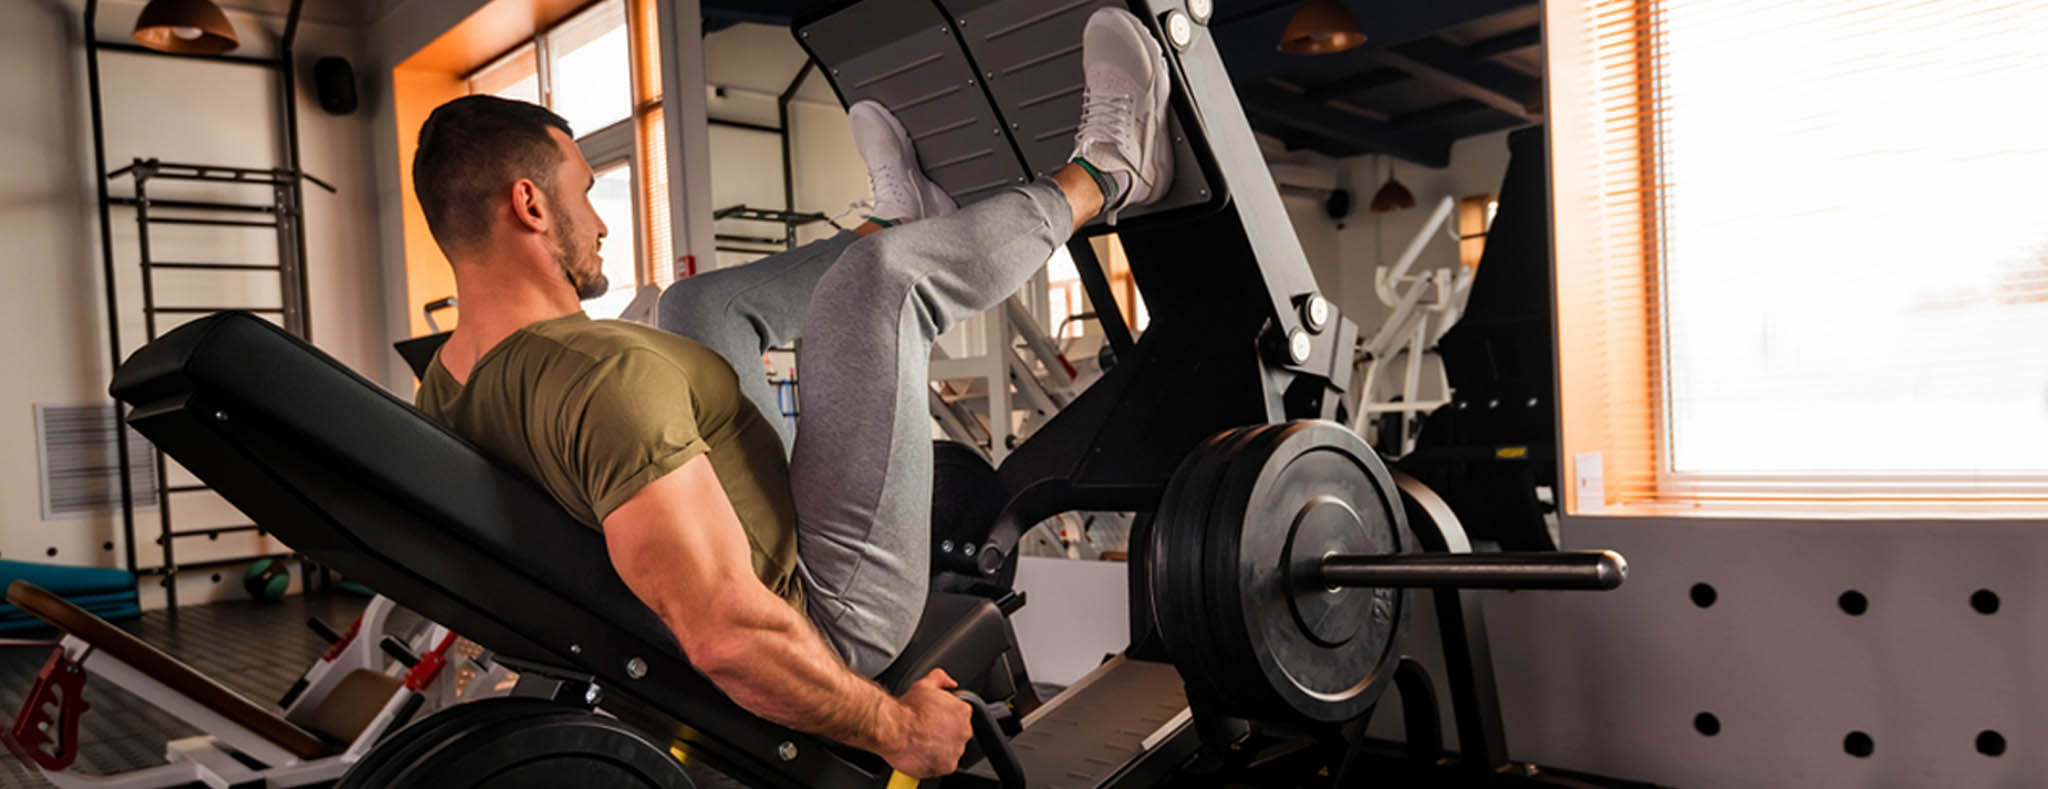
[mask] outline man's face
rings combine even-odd
[[[595,183],[594,172],[572,139],[558,129],[549,129],[550,135],[556,142],[562,159],[556,174],[556,188],[547,197],[556,219],[551,235],[557,263],[580,299],[588,300],[608,293],[609,284],[602,267],[601,244],[608,230],[591,204],[588,193]]]

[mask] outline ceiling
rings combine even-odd
[[[303,0],[302,19],[308,22],[360,28],[369,26],[404,0]],[[288,14],[293,0],[216,0],[216,4],[225,9],[282,17]]]
[[[1460,138],[1541,121],[1540,10],[1536,0],[1344,0],[1368,37],[1363,47],[1335,54],[1307,56],[1280,54],[1275,45],[1300,0],[1218,0],[1210,25],[1253,128],[1296,150],[1311,150],[1337,158],[1379,152],[1431,167],[1447,166],[1451,143]],[[718,29],[741,21],[786,26],[792,17],[816,4],[819,0],[700,0],[708,29]],[[363,27],[389,11],[400,0],[305,0],[307,20]],[[222,0],[224,6],[277,13],[289,8],[291,0]]]
[[[1433,168],[1447,166],[1450,144],[1459,138],[1541,121],[1540,8],[1533,0],[1346,0],[1368,38],[1364,46],[1335,54],[1304,56],[1281,54],[1275,46],[1298,0],[1219,0],[1211,26],[1253,129],[1281,140],[1289,149],[1308,149],[1336,157],[1381,152]]]

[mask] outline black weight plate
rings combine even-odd
[[[520,789],[563,786],[647,789],[691,789],[695,786],[669,751],[627,724],[592,712],[566,711],[507,719],[465,733],[398,779],[396,787]],[[567,784],[556,780],[564,775],[572,778]]]
[[[1261,662],[1237,613],[1242,608],[1233,590],[1239,563],[1237,544],[1246,525],[1244,514],[1251,505],[1251,482],[1266,464],[1277,442],[1285,437],[1288,424],[1266,424],[1247,432],[1216,472],[1211,483],[1216,491],[1204,516],[1204,561],[1200,586],[1208,622],[1208,653],[1215,665],[1214,678],[1227,709],[1242,717],[1265,720],[1293,718],[1270,708],[1260,690]]]
[[[1211,662],[1214,649],[1209,624],[1213,619],[1203,599],[1203,535],[1215,490],[1214,475],[1228,461],[1241,437],[1261,426],[1247,426],[1226,431],[1202,442],[1184,459],[1169,482],[1155,516],[1145,560],[1154,619],[1169,654],[1182,675],[1191,695],[1216,699],[1220,692],[1212,678],[1228,675]]]
[[[1304,421],[1268,429],[1254,436],[1220,478],[1217,505],[1211,515],[1207,575],[1220,637],[1216,646],[1232,653],[1228,662],[1255,669],[1231,683],[1229,701],[1244,717],[1337,722],[1357,717],[1378,701],[1398,655],[1409,595],[1397,590],[1343,590],[1333,594],[1289,571],[1288,562],[1311,566],[1328,552],[1390,553],[1413,549],[1402,528],[1401,503],[1390,477],[1367,443],[1346,428],[1329,422]],[[1334,606],[1334,614],[1359,616],[1362,621],[1348,624],[1319,621],[1322,631],[1301,622],[1302,599]],[[1318,545],[1292,545],[1297,533]]]
[[[375,746],[347,772],[337,785],[337,789],[380,789],[391,785],[396,776],[417,761],[423,753],[430,751],[459,733],[506,718],[564,709],[564,705],[542,699],[521,697],[505,697],[484,699],[443,709],[392,734]]]
[[[1227,461],[1231,446],[1255,426],[1232,429],[1203,442],[1186,457],[1170,482],[1155,520],[1147,558],[1154,609],[1154,619],[1192,696],[1213,698],[1217,695],[1209,678],[1216,673],[1205,663],[1210,651],[1208,632],[1209,614],[1202,601],[1201,580],[1202,537],[1213,491],[1214,471]]]

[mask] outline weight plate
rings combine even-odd
[[[1184,459],[1169,482],[1155,516],[1145,561],[1154,619],[1169,654],[1182,675],[1190,696],[1217,699],[1222,692],[1210,678],[1229,675],[1220,666],[1212,665],[1213,651],[1209,625],[1214,618],[1205,602],[1202,584],[1205,524],[1215,491],[1214,476],[1246,434],[1261,426],[1248,426],[1225,431],[1201,443]]]
[[[1209,444],[1197,451],[1226,455],[1189,461],[1183,468],[1208,470],[1198,480],[1214,490],[1180,499],[1177,509],[1206,504],[1201,571],[1195,578],[1162,578],[1172,587],[1162,599],[1197,597],[1206,622],[1190,625],[1182,646],[1170,646],[1184,674],[1200,675],[1195,684],[1214,688],[1227,713],[1258,720],[1340,722],[1362,715],[1377,701],[1396,663],[1410,596],[1392,589],[1331,590],[1314,581],[1310,571],[1330,553],[1376,554],[1412,550],[1395,486],[1375,453],[1354,433],[1334,423],[1307,421],[1260,427],[1238,435],[1228,446]],[[1162,617],[1162,629],[1188,623]]]
[[[1251,430],[1218,468],[1212,484],[1216,492],[1205,515],[1205,560],[1200,581],[1210,627],[1208,652],[1219,667],[1212,679],[1222,688],[1225,703],[1243,717],[1266,720],[1289,719],[1295,716],[1274,709],[1260,688],[1263,669],[1237,613],[1243,607],[1233,589],[1240,561],[1237,544],[1246,525],[1242,514],[1254,505],[1250,498],[1252,485],[1242,479],[1265,465],[1277,441],[1284,437],[1286,424],[1266,424]]]
[[[563,786],[645,789],[691,789],[695,786],[669,751],[627,724],[592,712],[570,709],[505,719],[463,733],[399,777],[393,786],[402,787],[481,789],[535,789]]]
[[[505,718],[563,709],[561,704],[537,698],[500,697],[480,700],[447,708],[389,734],[350,769],[337,785],[337,789],[378,789],[392,785],[395,776],[415,763],[421,756],[462,731],[470,730]]]

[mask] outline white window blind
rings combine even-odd
[[[1657,210],[1655,221],[1664,316],[1664,492],[1707,498],[2000,498],[2048,493],[2048,291],[2048,220],[2038,196],[2048,179],[2048,117],[2040,87],[2048,77],[2048,3],[1934,3],[1897,0],[1659,0],[1650,19]]]
[[[2048,504],[2048,367],[2048,227],[2035,196],[2048,173],[2048,113],[2037,98],[2048,69],[2048,3],[1796,2],[1745,0],[1582,0],[1545,5],[1562,449],[1569,512],[1643,506],[1671,512],[1756,505],[1788,513],[2039,514]],[[1604,487],[1579,479],[1580,466],[1604,475]]]

